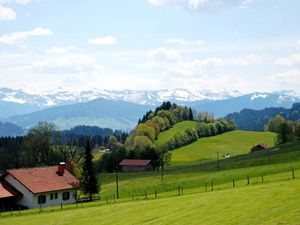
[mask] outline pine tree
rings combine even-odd
[[[99,191],[99,187],[98,183],[93,166],[92,157],[92,153],[89,139],[87,139],[85,150],[85,153],[83,166],[83,170],[81,182],[81,187],[84,194],[88,194],[89,196],[89,200],[92,201],[92,195],[98,193]]]
[[[189,120],[193,121],[194,120],[193,116],[193,112],[191,108],[189,108]]]

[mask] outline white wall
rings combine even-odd
[[[61,205],[62,204],[71,204],[76,203],[76,189],[71,189],[67,190],[57,191],[44,193],[34,194],[33,197],[33,208],[39,208],[40,206],[38,203],[38,197],[41,195],[46,195],[46,203],[42,204],[42,207],[57,206]],[[65,192],[70,192],[70,199],[68,200],[63,200],[63,193]],[[53,195],[53,200],[50,200],[51,192]],[[57,199],[55,199],[55,193],[59,194]]]
[[[12,176],[8,174],[5,178],[5,180],[18,190],[20,192],[24,195],[23,196],[20,200],[18,200],[17,204],[25,206],[29,208],[39,208],[40,206],[38,203],[38,197],[41,195],[46,195],[46,203],[42,204],[42,207],[57,206],[61,205],[62,202],[63,206],[65,204],[71,204],[76,203],[76,193],[77,193],[76,189],[71,189],[58,191],[43,193],[37,194],[33,194],[17,180]],[[70,192],[70,199],[68,200],[64,201],[62,197],[64,192]],[[53,200],[50,200],[51,193],[53,193]],[[59,194],[57,199],[55,199],[55,193]]]
[[[20,205],[27,206],[29,208],[33,208],[33,193],[32,193],[17,180],[12,176],[9,173],[5,178],[5,180],[18,190],[20,192],[24,195],[23,196],[17,203]]]

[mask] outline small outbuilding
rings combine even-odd
[[[268,148],[269,147],[265,144],[259,144],[255,146],[251,149],[251,152],[260,151],[267,150]]]
[[[123,171],[126,172],[133,172],[144,171],[148,171],[153,170],[153,167],[151,163],[151,160],[147,160],[133,159],[125,159],[118,165],[121,166]]]

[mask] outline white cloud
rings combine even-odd
[[[202,45],[206,44],[206,42],[202,40],[190,41],[178,38],[170,38],[165,40],[167,41],[165,42],[172,44],[190,45]]]
[[[299,90],[300,82],[300,70],[298,69],[293,69],[280,73],[276,74],[272,76],[272,81],[275,85],[276,83],[275,88],[282,90],[283,89],[292,89],[297,91]]]
[[[80,73],[97,72],[101,73],[103,70],[102,66],[97,64],[95,59],[94,59],[87,55],[77,54],[67,54],[57,58],[53,58],[33,63],[31,67],[32,72],[37,73],[46,73],[63,74]]]
[[[217,66],[221,67],[226,66],[247,66],[255,64],[259,64],[263,63],[264,59],[263,57],[255,55],[249,55],[244,57],[226,58],[222,58],[212,57],[204,59],[199,59],[188,61],[181,62],[181,66],[183,67],[190,68],[197,68],[207,66]]]
[[[16,32],[0,36],[0,44],[21,44],[27,39],[30,37],[35,36],[41,36],[52,35],[53,33],[53,31],[51,29],[47,28],[41,28],[39,27],[28,31],[20,32]]]
[[[105,37],[99,37],[93,38],[89,40],[88,41],[89,44],[94,45],[113,45],[117,43],[117,38],[112,36],[107,36]]]
[[[3,20],[16,20],[17,18],[16,12],[11,8],[6,6],[8,5],[6,4],[15,3],[25,5],[31,2],[31,0],[0,0],[0,21]]]
[[[16,14],[11,8],[0,5],[0,21],[3,20],[16,20],[17,17]]]
[[[291,55],[287,57],[278,59],[277,61],[276,59],[275,65],[288,66],[292,66],[300,64],[300,54],[294,54],[292,55]]]
[[[156,61],[177,61],[181,59],[181,55],[175,51],[174,50],[170,50],[165,48],[158,48],[153,50],[148,53],[148,57]]]
[[[253,1],[254,0],[148,0],[149,3],[155,6],[169,6],[173,7],[180,8],[191,11],[211,11],[220,10],[228,8],[245,8],[249,6]]]
[[[63,54],[68,52],[67,49],[60,47],[51,47],[53,48],[45,49],[45,53],[48,54]]]

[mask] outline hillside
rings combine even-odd
[[[134,173],[119,173],[120,199],[114,204],[113,195],[115,191],[114,174],[101,174],[102,187],[101,200],[91,203],[78,204],[78,208],[74,205],[65,206],[63,211],[60,207],[44,209],[44,213],[37,213],[38,209],[22,212],[20,216],[16,211],[12,217],[10,213],[2,213],[1,224],[12,224],[16,225],[23,224],[26,220],[28,225],[47,224],[127,224],[245,224],[296,224],[300,219],[299,207],[300,203],[300,196],[299,192],[300,184],[299,175],[300,169],[299,165],[300,159],[300,143],[296,142],[281,146],[278,150],[270,152],[270,164],[267,163],[267,158],[264,152],[247,155],[243,155],[229,159],[222,160],[222,170],[217,173],[215,165],[204,163],[196,165],[173,166],[166,168],[164,182],[160,182],[160,172]],[[178,185],[184,188],[183,195],[178,196]],[[295,168],[296,179],[292,180],[291,168]],[[213,178],[215,187],[212,192],[210,185]],[[155,200],[154,190],[158,192],[158,199]],[[143,199],[145,189],[147,193],[147,200]],[[250,178],[250,184],[247,184],[247,174]],[[233,177],[236,181],[233,189],[232,182]],[[208,182],[208,192],[205,191],[205,186]],[[264,183],[260,178],[264,174]],[[104,196],[108,196],[108,205]],[[136,213],[137,207],[142,213]],[[135,199],[131,200],[134,192]]]
[[[109,127],[112,129],[130,130],[135,126],[138,120],[150,107],[121,101],[113,101],[102,99],[97,99],[89,102],[54,107],[35,112],[29,114],[11,117],[7,119],[9,121],[25,128],[31,127],[42,121],[53,122],[61,129],[68,129],[78,125],[90,125],[104,127]]]
[[[0,137],[11,136],[20,136],[24,134],[24,130],[20,127],[15,125],[16,124],[8,123],[4,123],[0,122]]]
[[[177,149],[172,152],[172,164],[184,163],[193,162],[201,162],[211,160],[216,160],[217,156],[217,152],[219,152],[220,159],[224,159],[224,156],[227,155],[233,156],[243,154],[248,154],[251,148],[256,145],[260,143],[265,143],[270,147],[274,146],[274,142],[275,134],[267,132],[261,132],[241,131],[237,130],[212,137],[205,138],[201,138],[197,141],[191,144]]]
[[[279,114],[280,115],[285,119],[295,121],[300,120],[300,103],[295,103],[290,109],[280,107],[278,108],[275,107],[267,108],[260,110],[244,109],[238,113],[232,113],[228,114],[225,118],[228,119],[233,120],[236,122],[237,126],[238,129],[247,130],[262,131],[264,130],[264,126],[268,123],[269,119]]]

